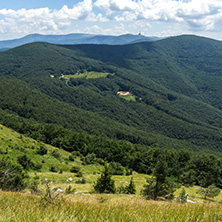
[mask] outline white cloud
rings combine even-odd
[[[31,33],[54,34],[74,32],[82,32],[87,31],[93,33],[110,33],[121,34],[127,32],[131,27],[135,33],[140,29],[147,30],[148,34],[151,30],[155,30],[155,26],[158,26],[162,28],[164,34],[168,32],[167,24],[179,24],[178,27],[185,27],[187,32],[217,32],[222,31],[222,0],[94,0],[81,0],[71,8],[65,5],[60,10],[55,10],[47,8],[31,9],[30,10],[24,9],[17,10],[5,9],[0,9],[0,36],[14,36],[30,34]],[[76,28],[79,23],[78,30]]]
[[[129,32],[127,28],[123,23],[119,23],[118,25],[114,25],[110,27],[105,28],[97,25],[90,26],[84,29],[84,32],[89,33],[99,34],[108,35],[120,35],[124,34],[129,33]]]
[[[29,10],[23,9],[18,10],[4,9],[0,9],[0,22],[1,26],[0,29],[0,33],[4,34],[5,33],[21,33],[26,34],[39,32],[40,33],[44,33],[51,32],[55,33],[65,29],[69,29],[73,21],[85,20],[89,21],[102,20],[101,14],[97,16],[93,12],[93,5],[92,0],[85,0],[73,6],[73,8],[69,8],[65,5],[59,10],[53,10],[48,8],[30,9]]]
[[[215,23],[214,19],[218,20],[217,16],[222,14],[222,0],[177,0],[179,1],[173,0],[120,0],[122,1],[114,0],[97,0],[94,5],[104,11],[109,18],[118,21],[129,21],[146,20],[149,22],[153,21],[170,22],[168,21],[184,22],[188,24],[191,29],[203,29],[205,28],[209,30],[215,27],[214,23]]]

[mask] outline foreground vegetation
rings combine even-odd
[[[40,198],[29,194],[15,193],[6,193],[0,192],[0,221],[62,221],[67,222],[72,221],[122,221],[126,222],[135,221],[142,222],[149,221],[153,221],[157,222],[162,221],[174,221],[178,222],[183,221],[187,221],[191,222],[202,221],[209,222],[222,220],[222,208],[221,204],[209,203],[189,204],[181,204],[173,202],[148,201],[134,195],[115,195],[101,194],[83,195],[79,194],[66,196],[54,204],[44,205],[40,202]]]
[[[183,204],[177,201],[181,191],[182,187],[178,186],[174,193],[175,199],[168,201],[152,201],[142,197],[141,192],[147,180],[150,176],[143,174],[138,174],[135,172],[131,175],[113,175],[112,178],[115,182],[116,194],[96,194],[94,189],[95,184],[103,170],[104,166],[97,162],[88,163],[89,157],[72,156],[69,152],[41,143],[15,132],[1,125],[0,129],[1,145],[2,156],[10,157],[11,163],[26,175],[23,179],[22,188],[26,187],[23,193],[13,192],[6,192],[0,191],[0,221],[102,221],[168,221],[219,221],[222,219],[221,206],[222,194],[214,198],[204,198],[198,192],[200,188],[196,186],[184,188],[189,195],[188,199],[196,202]],[[48,202],[43,201],[45,191],[45,187],[42,181],[48,181],[53,192],[58,189],[63,191],[55,200]],[[24,155],[24,151],[34,164],[41,163],[42,167],[38,170],[31,168],[25,168],[26,165],[22,162],[18,162],[19,156]],[[120,194],[119,192],[130,183],[132,177],[135,184],[137,194]],[[44,156],[40,147],[45,147],[48,151]],[[54,172],[49,172],[53,165],[58,169]],[[57,149],[59,156],[52,153]],[[159,176],[156,171],[155,176]],[[119,170],[122,169],[119,165]],[[0,183],[2,186],[2,179]]]

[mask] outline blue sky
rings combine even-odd
[[[157,36],[161,37],[185,34],[193,34],[212,38],[222,40],[222,0],[5,0],[0,1],[0,40],[19,38],[32,33],[49,34],[87,33],[98,34],[119,35],[128,33],[137,34],[140,32],[144,35],[149,36]]]
[[[0,6],[1,8],[12,9],[17,10],[23,8],[28,9],[48,7],[52,9],[59,9],[63,6],[66,5],[70,7],[74,7],[72,6],[79,1],[69,0],[4,0],[0,2]]]

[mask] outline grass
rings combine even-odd
[[[120,97],[128,101],[134,101],[135,103],[136,99],[136,96],[132,95],[119,95]]]
[[[179,204],[175,202],[170,202],[148,201],[135,195],[113,195],[103,194],[81,195],[81,194],[65,196],[53,205],[43,205],[40,201],[40,197],[19,193],[5,193],[1,192],[0,197],[0,221],[67,221],[65,222],[74,221],[96,221],[100,222],[107,221],[124,221],[128,222],[136,221],[141,222],[150,221],[155,222],[166,221],[174,221],[176,222],[181,221],[186,222],[198,221],[211,222],[222,221],[222,205],[213,203],[203,204]]]
[[[103,78],[107,77],[109,75],[114,75],[110,73],[96,72],[93,71],[89,72],[85,71],[84,73],[79,73],[79,72],[72,75],[63,75],[59,78],[65,78],[63,79],[69,80],[71,78],[77,79],[78,78],[83,78],[90,79]]]

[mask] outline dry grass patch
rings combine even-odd
[[[188,222],[197,221],[211,222],[214,221],[222,221],[222,208],[221,204],[210,203],[206,204],[179,204],[175,202],[170,202],[148,201],[136,195],[107,195],[103,194],[83,195],[72,195],[66,196],[56,204],[43,206],[40,202],[39,197],[18,193],[6,193],[0,192],[0,221],[61,221],[96,221],[100,222],[109,221],[130,221],[128,222],[136,221],[140,222],[151,221],[157,222],[164,221],[177,221],[175,222],[184,221],[190,221]]]

